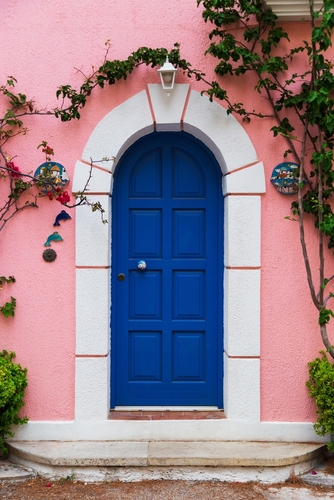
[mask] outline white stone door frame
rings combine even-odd
[[[97,124],[86,145],[81,160],[76,163],[72,190],[76,193],[82,190],[88,177],[91,161],[93,165],[91,179],[89,183],[89,200],[100,201],[105,210],[105,217],[110,223],[103,225],[98,212],[93,213],[88,205],[76,208],[76,354],[75,377],[75,420],[78,424],[84,421],[96,422],[106,421],[109,411],[110,376],[111,238],[111,223],[112,219],[110,199],[113,187],[113,174],[118,160],[129,146],[141,137],[154,131],[186,131],[201,140],[214,154],[222,170],[225,218],[224,227],[224,408],[227,419],[234,421],[242,420],[254,424],[260,422],[260,261],[261,196],[265,191],[264,169],[247,134],[239,122],[220,105],[207,99],[186,84],[176,85],[169,98],[159,85],[148,85],[147,91],[140,92],[111,111]],[[113,162],[95,163],[103,158],[116,156]]]

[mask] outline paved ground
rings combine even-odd
[[[85,483],[77,481],[72,477],[56,481],[52,481],[36,477],[30,472],[7,461],[0,461],[0,499],[19,500],[128,500],[197,500],[205,499],[216,500],[334,500],[334,459],[326,463],[323,467],[313,471],[304,479],[320,483],[312,486],[305,484],[301,478],[292,478],[289,483],[267,486],[254,483],[234,483],[186,481],[146,481],[134,483],[115,482],[93,483]]]
[[[305,487],[298,485],[284,485],[266,486],[248,483],[230,483],[208,482],[203,483],[186,481],[147,481],[136,483],[106,483],[88,484],[76,482],[71,478],[62,481],[50,482],[40,479],[33,479],[24,481],[0,482],[0,498],[12,500],[123,500],[197,500],[205,499],[218,500],[334,500],[334,491],[319,487]]]

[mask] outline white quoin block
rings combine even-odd
[[[144,135],[153,132],[154,128],[152,115],[150,109],[146,91],[143,90],[117,107],[109,113],[97,124],[90,137],[83,152],[82,159],[89,163],[100,160],[105,157],[117,157],[118,160],[123,153],[131,144]],[[111,162],[107,164],[112,168]]]
[[[228,115],[225,108],[215,102],[210,102],[208,98],[195,91],[191,91],[189,101],[184,118],[184,130],[194,135],[204,142],[212,151],[220,163],[222,157],[225,163],[223,173],[227,173],[253,163],[257,161],[257,155],[251,141],[246,132],[233,115]]]
[[[224,290],[229,290],[224,295],[224,350],[230,356],[260,356],[260,270],[234,270],[226,269],[224,273]]]
[[[104,162],[101,164],[101,168],[92,167],[86,163],[78,161],[76,163],[74,177],[72,187],[72,192],[76,193],[85,191],[89,196],[89,193],[110,194],[112,187],[112,175],[107,169],[109,162]]]
[[[225,353],[224,358],[224,370],[225,374],[224,381],[224,408],[226,416],[229,420],[260,421],[260,359],[229,358]]]
[[[94,196],[88,196],[90,202],[100,202],[105,211],[103,216],[109,223],[103,224],[101,219],[101,215],[99,211],[92,212],[92,208],[87,205],[78,206],[76,209],[76,265],[93,267],[100,266],[110,266],[110,248],[111,220],[110,197],[106,195],[102,195]]]
[[[188,84],[176,84],[168,97],[166,90],[165,92],[160,84],[148,84],[148,91],[155,120],[157,131],[181,131],[181,121],[190,85]]]
[[[106,333],[110,328],[110,269],[76,269],[76,276],[76,354],[83,355],[105,355],[109,354],[110,338]]]
[[[105,420],[107,419],[110,406],[109,401],[109,373],[110,375],[109,366],[110,362],[109,355],[105,357],[85,358],[76,358],[75,388],[75,419],[80,421],[85,420]]]
[[[224,255],[226,267],[260,267],[261,233],[261,200],[260,196],[227,196],[224,203],[225,211],[224,210],[225,224],[225,250]]]
[[[223,177],[223,191],[224,195],[231,194],[262,194],[266,192],[264,169],[262,161],[255,164],[237,171],[234,171]]]

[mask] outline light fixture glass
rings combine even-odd
[[[162,87],[167,93],[167,94],[169,98],[170,93],[174,88],[175,81],[175,77],[177,72],[177,68],[174,67],[169,61],[168,56],[166,57],[166,61],[164,64],[158,71],[159,74],[161,79]]]

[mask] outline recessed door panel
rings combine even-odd
[[[205,234],[205,209],[199,209],[195,210],[173,210],[173,258],[204,258],[206,241]]]
[[[205,280],[206,281],[205,271],[198,270],[186,271],[177,270],[173,272],[173,288],[172,292],[173,302],[173,319],[183,319],[183,320],[198,319],[205,320],[206,302]]]
[[[162,254],[162,214],[161,210],[142,210],[134,209],[129,211],[129,258],[137,258],[150,257],[161,258]]]
[[[173,197],[182,198],[205,198],[206,188],[206,179],[203,173],[201,166],[193,155],[179,149],[173,148]]]
[[[129,289],[129,320],[140,319],[162,319],[162,286],[161,271],[148,271],[144,273],[140,271],[136,271],[130,271],[128,283]]]
[[[205,332],[173,332],[173,355],[172,359],[173,377],[173,382],[188,381],[198,381],[205,382]]]
[[[132,198],[161,198],[162,194],[162,166],[161,149],[156,149],[145,153],[140,157],[139,157],[133,170],[131,173],[131,178],[129,184],[129,196]]]
[[[161,382],[162,378],[162,351],[161,332],[129,332],[129,353],[128,360],[129,382],[150,381]]]

